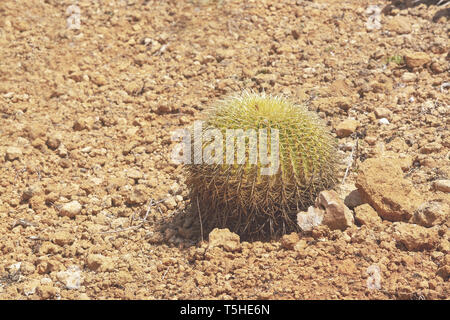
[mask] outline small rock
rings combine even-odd
[[[157,109],[157,113],[160,114],[167,114],[172,112],[173,110],[173,106],[170,104],[163,102],[161,102]]]
[[[294,246],[294,250],[297,251],[301,251],[303,250],[308,246],[306,240],[302,240],[302,239],[298,241]]]
[[[449,217],[450,213],[450,206],[446,202],[434,201],[429,201],[431,202],[426,202],[421,205],[416,211],[412,219],[413,223],[426,227],[430,227],[441,224],[447,221]]]
[[[393,236],[396,241],[404,245],[408,251],[412,251],[431,250],[435,248],[439,242],[438,230],[433,228],[427,228],[414,224],[407,223],[403,222],[396,222],[392,224]]]
[[[107,84],[108,83],[106,79],[102,74],[98,73],[94,73],[90,75],[90,78],[93,83],[99,86],[102,86]]]
[[[433,186],[435,190],[441,191],[447,193],[449,193],[450,191],[450,180],[436,180],[433,182]]]
[[[355,219],[359,224],[363,225],[372,226],[379,225],[382,221],[375,210],[368,204],[364,204],[360,206],[359,206],[354,209],[355,213]]]
[[[18,274],[18,273],[21,268],[21,266],[22,262],[18,262],[18,263],[11,264],[11,265],[7,267],[9,274],[12,275]]]
[[[344,203],[348,208],[352,209],[363,204],[364,202],[358,190],[356,189],[352,191],[345,197],[344,202]]]
[[[385,28],[390,31],[399,34],[408,34],[412,32],[412,24],[411,20],[407,17],[406,17],[398,15],[389,20],[385,23]]]
[[[416,80],[417,78],[416,74],[410,72],[406,72],[402,75],[401,79],[402,81],[407,83],[408,82],[412,82]]]
[[[34,140],[31,143],[32,146],[37,149],[42,150],[43,150],[45,144],[45,140],[42,139],[42,138],[38,138]]]
[[[80,118],[75,121],[73,125],[73,129],[76,131],[80,131],[83,130],[88,129],[88,124],[86,120]]]
[[[34,264],[27,261],[25,261],[21,263],[20,270],[21,274],[26,275],[30,275],[34,273],[36,269],[35,265]]]
[[[39,184],[35,184],[30,186],[23,192],[21,199],[22,197],[22,201],[27,201],[31,199],[33,197],[37,195],[42,193],[42,189]]]
[[[441,239],[441,241],[438,248],[439,248],[440,251],[447,254],[450,254],[450,241],[448,239],[444,238],[445,239]]]
[[[93,147],[91,146],[87,146],[85,147],[81,149],[80,148],[80,152],[85,153],[90,153],[92,151]]]
[[[106,257],[100,254],[89,254],[86,260],[86,265],[89,269],[93,271],[106,272],[114,271],[114,263],[112,259],[113,258]]]
[[[377,119],[384,118],[389,118],[391,115],[391,111],[389,109],[382,107],[378,107],[380,108],[376,108],[374,112]]]
[[[215,228],[210,232],[209,237],[209,248],[220,247],[226,251],[233,252],[241,250],[240,238],[237,234],[230,232],[229,229],[221,229]]]
[[[81,204],[77,201],[73,201],[68,203],[63,204],[59,212],[60,216],[66,216],[72,218],[79,214],[81,212],[82,208]]]
[[[68,155],[68,151],[66,147],[62,144],[61,144],[57,150],[57,154],[62,158],[66,157]]]
[[[70,167],[72,163],[69,159],[65,158],[63,160],[62,158],[59,162],[59,165],[63,168],[70,168]]]
[[[38,286],[36,290],[39,295],[42,299],[49,299],[53,298],[57,295],[58,295],[60,291],[59,288],[56,288],[51,285],[40,285],[42,286]]]
[[[302,230],[305,231],[310,231],[315,227],[321,225],[323,218],[323,211],[319,210],[317,210],[312,206],[310,206],[307,212],[301,212],[297,213],[297,223]]]
[[[377,141],[377,138],[373,136],[366,136],[364,140],[371,146],[375,145]]]
[[[436,152],[438,152],[442,150],[442,146],[440,143],[432,142],[434,143],[430,143],[426,144],[419,149],[419,152],[423,154],[430,154]]]
[[[441,63],[441,62],[436,61],[432,63],[431,62],[430,68],[433,72],[433,73],[437,74],[445,72],[447,69],[445,63]]]
[[[79,267],[75,265],[71,265],[73,266],[69,266],[67,270],[56,273],[56,276],[59,281],[65,285],[66,289],[73,290],[78,290],[80,287],[82,282],[81,271]]]
[[[146,203],[148,199],[148,195],[145,186],[141,185],[137,185],[132,191],[129,195],[126,201],[128,205],[137,205]]]
[[[339,138],[347,137],[351,135],[359,127],[359,123],[357,120],[351,119],[347,119],[343,121],[336,127],[336,133]]]
[[[386,125],[390,124],[389,120],[385,118],[380,118],[382,119],[379,119],[378,123],[382,125]]]
[[[423,202],[421,195],[413,186],[411,182],[403,178],[403,172],[398,162],[394,159],[380,157],[368,159],[361,164],[355,184],[364,200],[373,207],[381,218],[391,221],[407,221],[412,217],[414,212]]]
[[[127,174],[127,177],[131,178],[136,180],[144,178],[143,177],[143,173],[136,169],[129,169],[126,174]]]
[[[437,270],[436,275],[442,278],[444,279],[442,280],[448,281],[450,277],[450,265],[445,265]]]
[[[6,150],[6,160],[11,161],[21,158],[23,153],[21,149],[17,147],[8,147]]]
[[[57,231],[53,236],[53,242],[58,245],[61,246],[67,245],[73,243],[75,239],[74,235],[67,231]]]
[[[172,210],[176,208],[177,207],[177,203],[175,199],[176,198],[171,196],[164,200],[164,205],[170,210]]]
[[[46,143],[46,144],[49,148],[53,150],[57,149],[60,145],[62,140],[61,134],[58,134],[58,133],[48,137]]]
[[[315,207],[325,212],[323,217],[322,224],[328,226],[330,230],[334,230],[338,229],[342,231],[354,224],[354,219],[353,215],[351,211],[344,203],[339,197],[337,193],[333,190],[321,191],[315,202]]]
[[[293,232],[293,233],[286,235],[284,235],[281,239],[281,246],[285,249],[289,250],[293,250],[296,244],[300,239],[297,233]]]
[[[431,60],[430,56],[427,54],[423,52],[412,52],[404,54],[404,58],[407,67],[409,68],[413,68],[420,67],[430,62]]]

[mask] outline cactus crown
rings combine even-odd
[[[318,192],[333,186],[336,180],[336,170],[337,156],[335,140],[317,115],[307,110],[304,106],[295,104],[285,98],[253,93],[245,92],[241,95],[229,97],[217,104],[209,110],[203,132],[213,128],[219,130],[225,138],[231,129],[241,129],[245,134],[249,130],[260,133],[262,128],[268,134],[255,136],[261,141],[265,140],[270,161],[265,161],[260,157],[261,145],[255,143],[256,148],[251,148],[251,135],[245,135],[245,152],[240,159],[235,147],[233,151],[234,163],[227,162],[226,156],[231,154],[226,148],[229,144],[223,143],[216,151],[222,151],[226,159],[221,163],[186,164],[187,177],[186,183],[190,191],[191,204],[195,211],[199,211],[203,225],[207,230],[217,227],[226,227],[246,238],[257,238],[268,235],[277,235],[296,230],[296,213],[312,204]],[[207,140],[193,147],[193,154],[204,152],[208,145]],[[270,174],[262,174],[261,168],[272,166],[278,169]],[[272,134],[278,133],[277,139]]]

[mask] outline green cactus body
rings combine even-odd
[[[245,92],[241,95],[228,98],[222,101],[209,111],[203,127],[203,134],[209,129],[218,129],[226,141],[227,133],[240,128],[244,132],[260,132],[265,130],[267,134],[262,136],[258,135],[259,140],[256,149],[251,147],[252,135],[244,136],[245,146],[245,157],[238,163],[237,145],[234,145],[234,163],[230,163],[230,151],[225,148],[231,144],[224,143],[215,150],[224,154],[222,163],[212,163],[204,158],[201,164],[186,164],[186,183],[189,189],[192,208],[199,213],[203,228],[207,231],[217,227],[226,227],[245,238],[257,238],[278,235],[297,230],[296,215],[299,210],[303,210],[312,204],[318,192],[333,186],[336,180],[337,151],[335,140],[317,115],[307,110],[304,106],[295,104],[284,98]],[[261,141],[265,141],[267,146],[267,154],[273,156],[278,146],[278,169],[271,174],[263,174],[261,169],[274,164],[276,158],[270,158],[269,163],[260,157]],[[203,141],[193,147],[193,154],[204,153],[211,141]],[[271,136],[278,131],[278,141]],[[258,157],[255,162],[255,151]]]

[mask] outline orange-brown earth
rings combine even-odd
[[[448,15],[443,7],[421,5],[409,7],[379,0],[380,16],[370,18],[377,10],[365,11],[372,2],[356,0],[280,1],[248,1],[48,0],[16,1],[2,0],[0,10],[0,299],[449,299],[450,285],[449,205],[450,201],[449,66]],[[356,219],[346,230],[330,230],[327,226],[269,241],[244,242],[225,230],[217,230],[203,241],[190,228],[195,222],[182,219],[189,207],[181,166],[170,163],[172,149],[171,132],[191,124],[214,100],[245,89],[286,95],[318,112],[337,136],[344,161],[337,191]],[[77,11],[71,4],[80,8],[80,29],[75,28]],[[368,20],[379,24],[379,30],[366,24]],[[174,217],[184,223],[173,223]]]

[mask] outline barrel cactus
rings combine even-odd
[[[206,232],[216,227],[228,228],[245,239],[279,235],[298,230],[296,215],[299,210],[303,210],[313,203],[318,193],[333,186],[336,180],[337,149],[335,140],[319,117],[302,105],[295,104],[287,98],[254,93],[245,92],[242,94],[228,97],[215,105],[206,112],[206,119],[197,133],[193,128],[194,140],[190,161],[186,165],[186,184],[189,189],[192,209],[200,217],[202,229]],[[202,136],[202,140],[198,141],[198,136]]]

